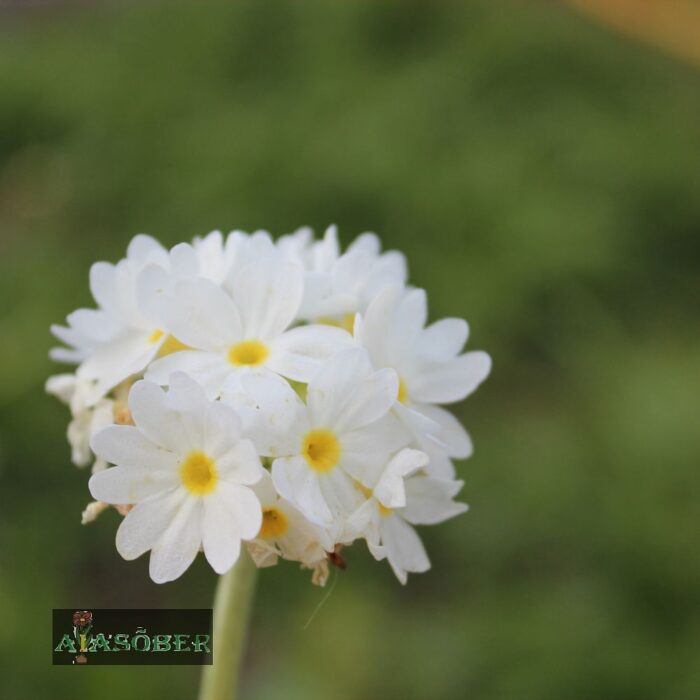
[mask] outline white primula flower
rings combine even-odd
[[[374,368],[392,367],[399,375],[399,384],[395,412],[410,430],[421,449],[430,455],[431,462],[428,468],[434,476],[454,477],[454,469],[448,457],[463,459],[471,455],[473,447],[469,435],[453,415],[437,405],[454,403],[467,397],[487,378],[491,368],[491,358],[483,351],[473,351],[460,354],[468,336],[468,324],[462,319],[446,318],[427,326],[427,303],[425,291],[421,289],[406,290],[397,286],[390,286],[381,291],[368,307],[366,313],[355,321],[355,340],[368,351]]]
[[[189,567],[201,546],[209,563],[218,574],[227,571],[238,559],[242,540],[251,540],[259,533],[262,522],[262,508],[251,487],[261,479],[263,469],[252,442],[241,438],[240,420],[232,408],[219,402],[209,402],[201,386],[184,374],[176,374],[171,379],[168,393],[149,381],[138,381],[132,388],[129,397],[129,407],[136,426],[109,426],[93,436],[92,447],[95,453],[116,466],[93,475],[89,483],[91,494],[99,501],[118,505],[135,504],[119,527],[116,539],[117,550],[125,559],[131,560],[151,549],[150,575],[157,584],[176,579]]]
[[[355,313],[362,312],[381,289],[390,284],[405,285],[407,273],[405,257],[397,251],[381,252],[381,242],[374,233],[364,233],[354,240],[341,256],[335,225],[326,230],[323,239],[309,244],[300,255],[306,267],[304,297],[299,313],[299,319],[337,324],[351,331]],[[297,236],[298,247],[308,237],[303,229]]]
[[[69,328],[55,326],[51,329],[58,338],[74,346],[71,350],[59,348],[52,351],[53,358],[81,362],[77,372],[79,378],[94,382],[93,389],[87,397],[88,404],[95,403],[117,385],[129,377],[139,373],[158,355],[176,351],[183,347],[164,330],[160,310],[160,290],[167,282],[170,274],[183,277],[197,274],[197,259],[191,246],[184,244],[177,246],[169,253],[154,239],[145,235],[138,235],[130,242],[126,258],[115,264],[101,262],[95,263],[90,270],[90,287],[99,309],[81,309],[68,316]]]
[[[337,529],[342,525],[342,519],[357,508],[363,498],[355,483],[372,488],[389,454],[407,444],[410,437],[390,412],[398,390],[398,378],[392,369],[373,371],[365,351],[355,348],[339,353],[323,363],[307,386],[306,405],[289,385],[276,377],[249,375],[241,379],[242,392],[237,386],[225,387],[222,396],[236,407],[243,421],[245,434],[252,439],[261,455],[273,458],[272,479],[280,495],[291,502],[311,521],[323,527]]]
[[[333,546],[326,531],[308,521],[291,503],[280,497],[275,489],[270,474],[266,471],[254,489],[261,503],[263,511],[262,527],[255,540],[248,544],[249,551],[258,566],[269,566],[275,564],[279,556],[289,560],[300,562],[309,567],[313,567],[326,558],[326,550],[331,550]]]
[[[103,427],[114,423],[114,401],[107,399],[102,399],[93,405],[88,405],[87,400],[93,389],[93,382],[81,379],[72,374],[63,374],[50,377],[46,383],[46,392],[55,396],[70,408],[72,419],[68,426],[67,435],[72,451],[72,461],[76,466],[84,467],[95,461],[90,445],[91,436]],[[99,459],[94,468],[98,469],[102,466]]]
[[[452,500],[464,484],[460,481],[435,478],[416,472],[427,464],[427,455],[419,451],[405,449],[389,461],[384,472],[366,502],[347,519],[345,535],[350,541],[356,537],[364,537],[373,556],[378,560],[387,559],[392,569],[401,583],[406,584],[408,573],[420,573],[430,569],[430,562],[420,539],[412,525],[425,525],[436,524],[466,511],[468,505]]]
[[[322,360],[340,349],[352,346],[352,338],[341,329],[320,325],[288,329],[295,317],[302,295],[302,271],[297,265],[284,262],[278,254],[264,256],[239,268],[232,279],[230,293],[204,279],[183,281],[176,284],[173,294],[167,297],[164,304],[165,318],[172,334],[191,348],[158,360],[150,366],[146,377],[165,386],[172,371],[185,371],[202,384],[211,398],[217,397],[225,380],[250,372],[272,372],[296,381],[307,382]]]

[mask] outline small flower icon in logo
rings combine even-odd
[[[89,634],[92,628],[93,616],[92,612],[85,610],[74,612],[72,618],[74,629],[74,636],[78,644],[78,648],[80,653],[76,658],[76,663],[82,664],[87,663],[87,658],[84,654],[88,651],[88,644],[90,639]]]
[[[93,616],[91,611],[82,610],[74,612],[72,617],[73,623],[76,627],[86,627],[91,625]]]

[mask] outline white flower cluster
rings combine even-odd
[[[133,559],[150,550],[150,575],[158,583],[178,578],[201,550],[215,571],[223,574],[237,561],[243,541],[258,566],[269,566],[282,557],[314,570],[314,581],[324,583],[330,562],[342,564],[339,549],[363,538],[376,560],[387,559],[402,584],[410,572],[425,572],[431,565],[413,525],[434,525],[466,510],[466,506],[453,500],[460,488],[451,459],[468,457],[473,449],[468,435],[453,415],[439,406],[463,400],[487,377],[492,362],[485,352],[462,352],[469,331],[465,320],[449,318],[427,325],[426,292],[407,286],[406,260],[398,251],[383,252],[375,234],[362,234],[341,254],[334,226],[318,241],[307,228],[273,241],[268,232],[212,234],[167,250],[150,236],[137,235],[117,265],[98,261],[90,270],[90,286],[98,308],[77,310],[51,331],[67,346],[52,350],[53,359],[78,365],[75,373],[51,377],[46,388],[70,406],[72,417],[68,432],[74,463],[94,466],[89,488],[94,499],[83,515],[85,523],[111,503],[124,515],[115,543],[124,559]]]

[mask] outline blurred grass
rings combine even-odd
[[[287,231],[303,224],[339,223],[345,241],[369,228],[408,254],[414,282],[429,289],[432,316],[465,315],[472,327],[472,344],[494,354],[494,377],[458,411],[474,436],[477,455],[460,467],[470,514],[424,533],[435,568],[402,588],[358,546],[329,601],[306,631],[303,626],[324,594],[290,564],[263,573],[247,670],[246,698],[312,698],[539,698],[546,700],[695,700],[700,694],[700,599],[698,446],[700,239],[700,77],[690,69],[590,25],[574,13],[545,2],[386,2],[334,4],[261,1],[253,3],[133,3],[0,14],[0,404],[0,694],[3,698],[194,697],[198,669],[105,668],[74,674],[48,665],[51,607],[208,607],[215,579],[201,560],[176,584],[159,587],[147,580],[146,561],[122,562],[113,547],[116,513],[84,529],[78,517],[88,499],[85,473],[72,468],[64,439],[67,411],[43,393],[50,324],[89,300],[86,271],[94,259],[117,259],[134,232],[149,231],[170,244],[217,227]]]

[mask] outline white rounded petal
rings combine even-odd
[[[354,343],[351,335],[343,329],[327,325],[310,325],[299,327],[285,332],[271,343],[271,354],[266,364],[272,371],[296,381],[307,383],[317,371],[323,361],[337,353],[352,347]]]
[[[359,538],[364,538],[370,544],[379,546],[380,540],[380,533],[379,529],[380,521],[380,512],[377,506],[375,499],[369,498],[348,517],[344,521],[341,536],[341,541],[348,544]]]
[[[172,248],[169,253],[170,268],[173,275],[179,278],[193,278],[199,276],[199,266],[198,257],[192,245],[188,243],[180,243]]]
[[[121,311],[121,302],[117,287],[116,274],[116,267],[110,263],[104,262],[97,262],[92,265],[90,269],[90,287],[92,295],[99,306],[115,316],[119,316]]]
[[[340,254],[340,247],[338,239],[337,225],[330,225],[327,228],[322,239],[314,244],[312,249],[313,263],[313,269],[322,271],[329,270]]]
[[[342,449],[352,452],[369,454],[378,452],[385,453],[395,452],[402,448],[407,446],[411,439],[411,435],[402,424],[393,414],[388,414],[371,424],[358,429],[342,433],[341,438]]]
[[[249,485],[257,483],[260,479],[264,471],[254,444],[249,440],[239,440],[216,458],[216,463],[222,478],[228,482]]]
[[[406,506],[406,494],[404,486],[404,482],[407,477],[428,464],[428,455],[421,451],[412,449],[403,449],[391,459],[387,465],[374,489],[374,496],[384,506],[390,508],[398,508]]]
[[[397,359],[414,355],[416,346],[427,319],[427,296],[424,289],[412,289],[399,296],[398,301],[394,308],[389,327],[384,329],[385,337],[389,353]]]
[[[93,391],[87,403],[95,403],[118,384],[133,375],[141,373],[155,356],[160,346],[149,342],[148,334],[141,331],[128,331],[113,340],[98,347],[78,369],[78,376],[87,379],[97,380]]]
[[[253,489],[227,481],[221,481],[213,494],[205,499],[207,506],[210,500],[222,502],[230,513],[230,520],[234,535],[244,540],[251,540],[259,533],[262,523],[262,507]]]
[[[199,549],[202,538],[202,499],[189,497],[184,499],[167,528],[152,548],[149,569],[152,580],[158,584],[177,579],[193,562]]]
[[[453,500],[462,487],[464,482],[457,480],[440,479],[426,476],[418,475],[407,480],[405,485],[407,500],[407,504],[401,515],[409,522],[419,525],[430,525],[439,523],[469,510],[467,505]]]
[[[165,265],[168,259],[167,252],[160,242],[153,237],[147,234],[137,234],[130,242],[127,249],[127,260],[144,265],[151,263]]]
[[[282,263],[280,255],[270,255],[258,259],[240,269],[232,280],[232,295],[240,312],[245,337],[268,341],[279,335],[292,323],[300,306],[303,289],[303,273],[301,267],[292,263]]]
[[[392,514],[383,518],[380,525],[381,529],[382,543],[386,551],[388,561],[397,577],[402,584],[406,583],[408,572],[419,573],[427,571],[430,567],[430,563],[421,540],[413,528],[396,514]]]
[[[170,469],[166,470],[157,470],[146,468],[129,468],[118,466],[96,472],[91,477],[88,484],[90,492],[96,500],[117,505],[122,505],[138,503],[154,495],[168,490],[179,484],[176,472]]]
[[[355,392],[357,387],[372,375],[373,371],[366,352],[360,348],[353,348],[336,354],[324,362],[309,381],[307,393],[307,403],[311,420],[314,425],[329,427],[333,427],[343,411],[348,400]]]
[[[469,327],[465,320],[457,318],[447,318],[436,321],[423,331],[420,340],[420,351],[423,356],[437,362],[445,362],[452,359],[461,352],[468,339]]]
[[[311,521],[322,526],[330,526],[333,521],[332,514],[323,496],[319,482],[320,477],[307,464],[302,456],[278,459],[273,462],[272,469],[272,479],[280,495],[292,503]]]
[[[183,454],[187,449],[190,443],[187,432],[187,426],[183,425],[182,416],[171,409],[167,404],[166,395],[159,385],[151,381],[141,380],[133,385],[129,394],[129,407],[136,425],[141,432],[151,441],[161,448]]]
[[[375,422],[386,415],[395,403],[399,389],[399,377],[393,369],[385,368],[374,373],[356,385],[353,390],[346,398],[345,402],[335,420],[334,425],[335,429],[341,432],[358,429]]]
[[[471,394],[488,375],[491,369],[491,358],[487,353],[480,351],[474,351],[462,355],[443,365],[435,365],[416,375],[411,381],[411,398],[417,403],[434,403],[445,404],[459,401]]]
[[[354,484],[352,479],[341,469],[335,468],[318,479],[324,500],[332,515],[335,525],[339,524],[352,513],[366,500],[363,495]]]
[[[349,245],[346,252],[349,253],[355,251],[363,251],[373,256],[374,257],[379,255],[381,251],[381,242],[378,236],[372,232],[365,232],[356,237]]]
[[[236,371],[221,353],[194,351],[180,351],[157,360],[150,365],[145,376],[147,380],[155,382],[163,386],[167,386],[172,375],[177,372],[182,372],[187,374],[195,380],[204,390],[209,400],[218,397],[222,387],[228,377]]]
[[[452,413],[438,406],[427,404],[418,404],[414,406],[415,410],[433,421],[439,426],[439,430],[432,435],[433,439],[446,449],[449,456],[458,459],[465,459],[471,456],[473,452],[473,445],[469,435],[462,425]]]
[[[99,309],[79,309],[68,315],[67,320],[72,329],[79,334],[92,341],[99,343],[111,341],[122,328],[118,322],[108,314]]]
[[[205,439],[205,416],[211,404],[203,387],[189,375],[183,372],[174,372],[170,378],[169,387],[166,397],[166,404],[175,417],[174,422],[179,422],[181,426],[182,444],[188,449],[194,450],[201,449]]]
[[[358,343],[367,350],[375,367],[395,366],[397,360],[404,356],[404,346],[401,338],[397,338],[395,342],[391,342],[389,335],[392,325],[393,314],[405,292],[404,287],[397,285],[388,285],[381,290],[368,306],[358,325],[356,320],[354,334]],[[399,357],[395,357],[393,353],[396,348],[399,352]]]
[[[232,387],[233,381],[226,384],[222,391],[223,400],[232,405],[241,418],[245,436],[252,440],[261,455],[275,457],[294,455],[298,450],[301,438],[309,429],[309,425],[305,406],[297,394],[287,382],[272,374],[256,374],[248,373],[240,378],[240,386]]]
[[[173,469],[178,461],[177,455],[157,445],[144,436],[138,428],[131,426],[112,425],[104,428],[93,435],[91,442],[91,448],[95,454],[113,464],[129,468],[162,470]]]
[[[152,548],[163,534],[173,519],[185,496],[184,492],[180,489],[172,489],[154,496],[136,505],[129,511],[120,525],[116,535],[116,549],[125,560],[133,560]]]
[[[393,408],[395,414],[412,434],[419,440],[427,436],[439,433],[440,425],[430,418],[412,403],[404,404],[396,402]],[[421,403],[421,407],[427,405]]]
[[[271,506],[276,504],[278,499],[278,495],[273,483],[270,473],[267,470],[263,469],[262,478],[254,485],[253,489],[263,507]]]
[[[172,276],[163,268],[157,265],[149,265],[138,274],[136,281],[136,299],[139,310],[149,321],[155,329],[163,330],[165,310],[167,295],[171,293],[174,284]]]
[[[456,470],[454,465],[445,449],[432,439],[431,436],[421,438],[418,442],[420,449],[428,454],[429,458],[429,462],[424,471],[431,476],[444,479],[454,479],[456,475]]]
[[[219,498],[211,497],[204,502],[204,509],[202,542],[204,553],[208,562],[219,575],[228,571],[235,563],[239,557],[241,546],[241,538],[237,528],[238,522],[229,505]]]
[[[242,338],[241,318],[236,305],[220,287],[205,278],[179,281],[175,286],[174,291],[164,303],[164,316],[168,330],[183,343],[193,348],[209,351],[224,350]]]
[[[204,451],[215,460],[227,452],[237,443],[241,436],[241,420],[233,408],[220,402],[210,402],[203,410],[204,425],[203,446]]]
[[[404,255],[397,251],[388,251],[375,260],[364,285],[361,296],[362,307],[363,311],[384,287],[394,285],[404,288],[408,275],[407,263]]]

